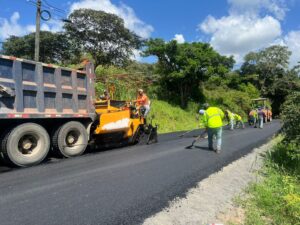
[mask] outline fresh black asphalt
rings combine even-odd
[[[280,121],[274,121],[261,129],[248,128],[232,131],[226,130],[223,135],[223,148],[220,156],[206,149],[207,140],[202,141],[195,147],[191,149],[184,148],[192,142],[193,133],[183,138],[178,138],[179,133],[159,136],[159,143],[147,146],[135,146],[88,154],[77,158],[61,160],[30,168],[13,170],[0,173],[0,225],[7,225],[65,225],[70,224],[74,225],[103,224],[140,224],[144,219],[166,207],[170,200],[184,195],[188,189],[194,186],[202,179],[219,170],[224,166],[246,154],[254,148],[263,144],[280,129]]]

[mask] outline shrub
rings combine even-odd
[[[206,90],[205,89],[204,94],[206,97],[208,102],[212,105],[218,106],[219,107],[223,109],[223,110],[228,109],[233,112],[236,113],[240,114],[243,118],[247,118],[247,113],[251,108],[251,99],[248,95],[248,94],[243,92],[223,87],[219,87],[212,90]]]
[[[277,169],[294,173],[299,176],[300,174],[300,156],[299,145],[298,145],[294,143],[289,143],[281,142],[270,152],[267,155],[268,160],[272,163],[269,164],[271,165]]]
[[[251,185],[247,193],[251,195],[244,203],[247,208],[246,213],[246,219],[245,224],[299,224],[300,218],[300,188],[298,180],[294,177],[281,172],[273,168],[269,168],[264,171],[265,178],[262,182]],[[255,215],[252,213],[255,212]]]
[[[284,140],[286,143],[291,142],[293,142],[300,146],[300,92],[295,92],[288,96],[286,101],[285,102],[282,107],[282,118],[284,123],[283,127],[283,131],[285,135],[285,140]]]

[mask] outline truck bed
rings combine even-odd
[[[15,118],[69,118],[88,117],[93,119],[95,115],[94,101],[95,97],[94,84],[94,69],[92,63],[87,63],[84,70],[74,70],[49,64],[42,63],[8,56],[0,55],[0,118],[4,119]]]

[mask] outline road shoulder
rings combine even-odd
[[[241,193],[247,186],[250,182],[255,182],[258,178],[256,172],[262,165],[262,154],[270,149],[277,143],[276,138],[264,145],[255,149],[250,153],[225,167],[220,171],[199,182],[195,188],[190,189],[187,193],[185,198],[176,199],[169,203],[169,206],[158,213],[145,220],[144,225],[157,225],[162,224],[166,225],[183,224],[199,224],[222,223],[225,218],[221,216],[223,214],[233,206],[233,199]]]

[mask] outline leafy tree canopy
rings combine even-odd
[[[141,45],[141,39],[134,33],[125,28],[123,20],[116,15],[90,9],[79,9],[70,14],[69,19],[70,22],[65,23],[64,27],[69,38],[73,40],[77,44],[78,48],[92,55],[95,61],[95,66],[102,65],[114,65],[121,66],[127,63],[130,58],[133,54],[133,49],[138,49]]]
[[[286,46],[275,45],[270,47],[269,47],[258,52],[252,52],[248,53],[245,57],[245,61],[241,67],[241,72],[243,75],[248,74],[258,74],[261,82],[260,87],[264,93],[268,87],[272,85],[272,84],[275,79],[283,77],[287,70],[288,70],[289,60],[291,53]]]
[[[41,31],[40,36],[40,61],[48,63],[64,63],[71,59],[76,52],[72,47],[71,43],[68,40],[66,36],[62,33],[54,33],[46,31]],[[35,40],[35,33],[31,33],[22,37],[12,36],[6,40],[3,44],[3,48],[2,53],[6,55],[10,55],[31,60],[35,59],[34,58]]]
[[[299,71],[297,66],[290,70],[289,67],[289,60],[291,53],[286,46],[275,45],[257,52],[252,52],[248,53],[245,57],[245,61],[241,67],[241,74],[246,78],[255,78],[255,73],[258,79],[259,80],[252,79],[252,83],[256,85],[261,91],[262,95],[267,97],[271,99],[273,103],[272,106],[275,114],[279,114],[281,104],[285,101],[286,96],[292,91],[299,90],[299,79],[298,75]]]
[[[228,57],[222,56],[218,53],[207,43],[186,43],[180,44],[175,41],[166,42],[161,39],[151,39],[146,42],[146,47],[143,53],[146,56],[155,55],[158,59],[157,68],[160,75],[160,82],[165,92],[171,98],[171,95],[175,101],[179,93],[181,98],[179,100],[182,107],[185,107],[189,100],[198,100],[201,96],[199,89],[200,82],[206,81],[209,76],[216,74],[219,76],[224,76],[233,67],[234,61],[232,57]]]

